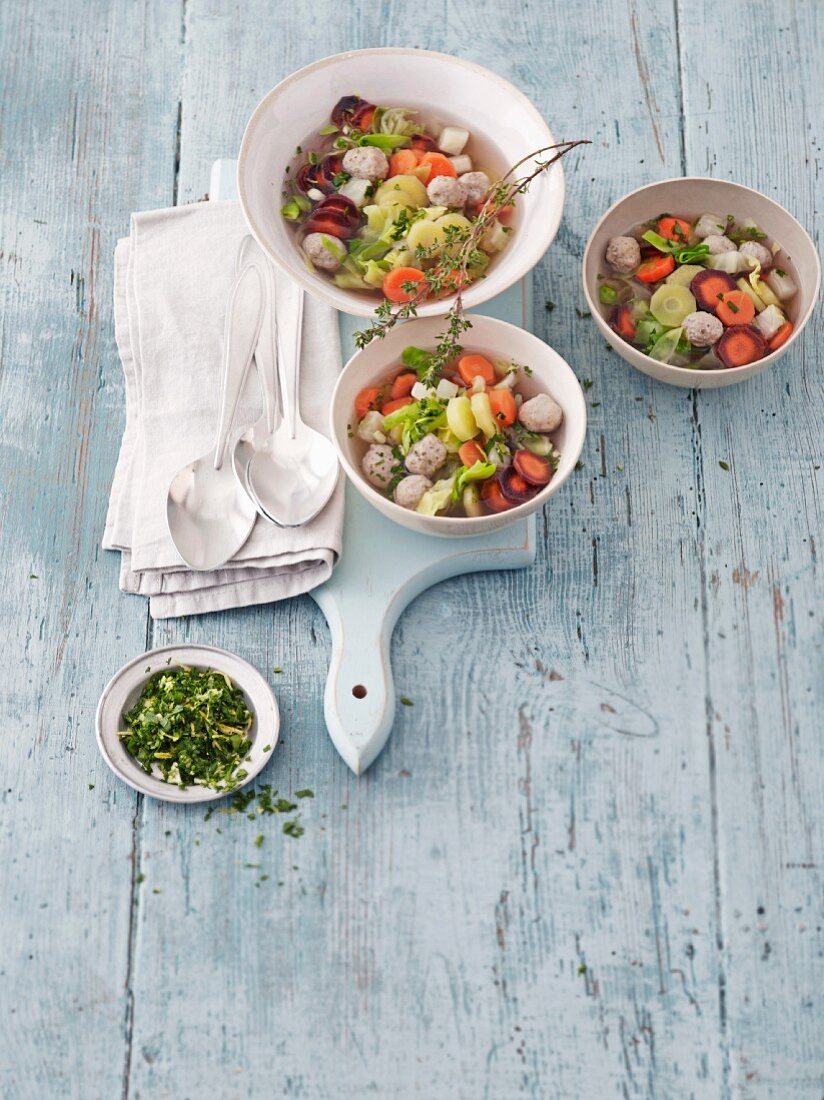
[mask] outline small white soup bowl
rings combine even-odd
[[[550,483],[527,502],[504,512],[476,517],[456,516],[427,516],[402,507],[385,496],[367,481],[361,470],[361,460],[367,445],[352,434],[356,425],[354,409],[355,398],[364,387],[383,383],[394,369],[400,369],[400,357],[404,348],[413,345],[429,350],[434,348],[443,329],[443,318],[418,319],[398,326],[383,339],[376,339],[352,357],[344,367],[332,395],[331,416],[331,435],[346,475],[365,499],[390,519],[415,531],[446,537],[480,535],[508,525],[541,508],[561,487],[573,471],[582,451],[586,429],[586,407],[582,389],[573,371],[561,356],[539,338],[507,322],[476,314],[471,316],[472,328],[464,334],[463,343],[466,348],[479,351],[493,359],[509,359],[531,368],[533,375],[519,379],[518,388],[527,396],[547,391],[565,411],[562,426],[551,435],[562,457]]]
[[[821,274],[819,258],[809,236],[796,219],[777,203],[756,191],[729,181],[698,177],[685,177],[666,180],[644,186],[616,202],[604,215],[593,230],[586,247],[583,262],[583,288],[592,315],[607,342],[623,359],[642,372],[666,383],[691,388],[716,388],[740,382],[762,372],[784,355],[794,344],[808,321],[819,294]],[[792,335],[782,347],[761,359],[741,367],[705,370],[681,367],[656,361],[620,337],[610,326],[598,298],[599,275],[611,274],[604,257],[610,237],[623,234],[664,211],[693,220],[703,213],[730,214],[738,220],[753,218],[771,241],[781,245],[776,262],[791,274],[800,290],[786,308],[794,327]]]
[[[421,119],[431,125],[453,124],[469,129],[478,164],[502,173],[532,152],[554,143],[553,135],[532,103],[509,82],[479,65],[450,55],[409,48],[381,48],[347,52],[321,59],[287,77],[263,98],[248,122],[240,147],[237,181],[240,203],[251,233],[274,262],[309,291],[349,314],[369,317],[380,300],[377,294],[338,288],[329,278],[309,270],[297,245],[294,228],[281,217],[282,193],[297,148],[317,139],[318,129],[329,123],[330,112],[342,96],[356,94],[374,104],[418,109]],[[511,239],[506,249],[492,263],[487,276],[466,290],[463,297],[469,309],[500,294],[533,268],[550,245],[560,224],[564,198],[564,180],[560,162],[532,182],[529,191],[517,199]],[[418,309],[418,316],[442,315],[449,309],[451,298],[423,303]],[[526,173],[531,161],[519,170]]]

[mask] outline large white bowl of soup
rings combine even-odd
[[[240,203],[252,234],[275,263],[309,291],[347,313],[368,317],[383,299],[383,267],[399,263],[398,255],[379,254],[369,269],[352,261],[341,267],[350,240],[366,229],[366,244],[372,244],[386,226],[379,216],[363,210],[397,200],[412,220],[427,217],[440,225],[415,229],[406,267],[433,268],[436,249],[449,246],[449,220],[477,217],[484,176],[495,186],[516,162],[554,143],[549,128],[528,98],[505,79],[475,63],[439,53],[407,48],[383,48],[346,52],[317,61],[286,78],[263,98],[246,126],[239,155],[237,180]],[[539,176],[489,228],[480,262],[462,296],[469,309],[504,291],[533,268],[550,245],[560,224],[565,185],[560,163]],[[446,285],[416,307],[419,317],[444,314],[455,297]],[[394,301],[402,301],[407,278],[395,277]],[[406,245],[408,224],[402,222],[396,244]],[[535,163],[530,157],[517,173],[526,175]],[[366,145],[345,156],[360,141]],[[376,191],[391,173],[382,193]]]
[[[366,500],[394,522],[417,531],[445,537],[472,536],[498,529],[544,507],[574,472],[582,450],[587,425],[584,393],[572,369],[556,351],[532,334],[503,321],[480,315],[470,315],[472,326],[463,336],[462,349],[432,375],[426,372],[443,329],[443,318],[418,319],[396,327],[383,340],[375,339],[346,363],[332,396],[331,435],[347,477]]]
[[[729,181],[690,177],[666,180],[647,185],[618,200],[603,216],[590,235],[583,258],[583,287],[593,318],[610,346],[636,369],[661,381],[684,387],[715,388],[741,382],[771,367],[797,342],[811,315],[820,290],[820,262],[813,242],[798,221],[778,203],[754,190]]]

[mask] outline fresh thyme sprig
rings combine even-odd
[[[422,380],[425,385],[433,385],[447,362],[460,352],[460,336],[472,326],[464,313],[462,296],[472,268],[478,267],[483,255],[479,247],[482,238],[495,221],[500,210],[512,203],[517,196],[526,192],[534,179],[549,169],[573,148],[590,143],[586,138],[573,141],[562,142],[536,150],[516,162],[488,194],[478,216],[467,230],[452,226],[447,231],[445,251],[438,264],[426,273],[426,279],[419,282],[404,284],[403,289],[412,296],[409,301],[395,305],[386,298],[376,307],[375,316],[367,328],[355,333],[356,348],[363,349],[375,338],[382,339],[397,323],[417,316],[417,308],[427,297],[455,293],[455,299],[445,317],[445,326]],[[520,177],[516,175],[518,169],[527,162],[535,160],[533,171]],[[428,258],[425,249],[418,249],[418,259]]]

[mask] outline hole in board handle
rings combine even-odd
[[[367,694],[367,688],[361,684],[357,684],[352,689],[352,693],[355,698],[359,699],[363,699]]]

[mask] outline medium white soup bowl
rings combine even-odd
[[[796,219],[777,203],[756,191],[733,182],[699,177],[686,177],[665,180],[642,187],[616,202],[604,215],[593,230],[586,247],[583,262],[583,287],[590,310],[605,339],[623,359],[642,372],[664,382],[688,388],[716,388],[740,382],[764,371],[784,355],[798,339],[810,316],[819,294],[821,275],[819,258],[810,237]],[[604,258],[609,238],[622,234],[664,211],[693,220],[703,213],[731,214],[738,220],[753,218],[771,241],[782,245],[775,262],[793,276],[800,289],[786,310],[795,327],[791,337],[781,348],[759,360],[736,368],[700,370],[676,366],[656,361],[621,338],[607,323],[605,307],[598,300],[599,275],[611,274]]]
[[[319,60],[289,76],[269,92],[258,105],[246,127],[239,154],[237,180],[240,203],[252,234],[273,261],[307,290],[347,313],[368,317],[378,304],[379,295],[338,288],[329,278],[309,270],[298,247],[294,228],[279,215],[286,173],[298,146],[306,146],[329,121],[330,111],[343,95],[356,94],[373,103],[418,109],[422,120],[435,124],[456,124],[470,131],[477,162],[502,173],[531,152],[553,144],[553,136],[533,104],[508,81],[477,64],[445,54],[406,48],[378,48],[342,53]],[[509,245],[490,265],[489,274],[464,292],[464,305],[470,309],[504,291],[533,268],[550,245],[560,224],[564,198],[563,172],[559,163],[533,181],[528,192],[518,198]],[[448,311],[452,297],[420,305],[418,316],[438,315]],[[528,172],[530,162],[519,171]]]
[[[357,395],[364,387],[384,382],[400,364],[400,357],[405,346],[414,345],[429,350],[434,348],[443,329],[443,318],[419,319],[397,326],[382,340],[376,339],[352,357],[344,367],[332,395],[331,416],[331,435],[346,475],[365,499],[390,519],[415,531],[446,537],[479,535],[509,525],[538,510],[560,489],[574,469],[582,451],[586,429],[586,407],[582,389],[573,371],[561,356],[539,338],[509,323],[481,315],[471,315],[472,327],[463,337],[464,347],[482,352],[493,359],[511,359],[532,369],[532,375],[519,380],[518,389],[528,396],[547,391],[564,410],[564,420],[559,430],[552,434],[561,459],[550,483],[527,502],[502,513],[473,517],[426,516],[400,506],[385,496],[366,480],[361,469],[361,460],[367,446],[354,436],[355,421],[354,404]]]

